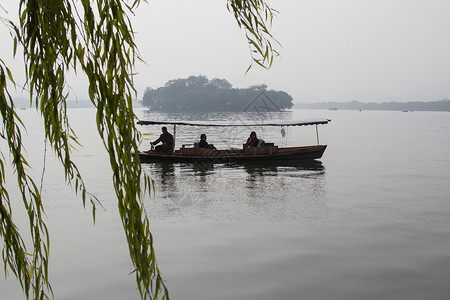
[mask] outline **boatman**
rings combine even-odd
[[[163,152],[172,153],[174,149],[174,140],[173,135],[168,132],[166,127],[162,127],[162,133],[159,138],[155,141],[150,143],[152,146],[156,145],[161,142],[162,144],[155,147],[155,151],[158,152]]]

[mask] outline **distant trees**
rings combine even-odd
[[[346,110],[395,110],[400,111],[405,110],[428,111],[450,111],[450,100],[446,99],[441,99],[443,100],[428,102],[419,101],[415,102],[391,102],[373,103],[374,102],[367,103],[363,103],[356,101],[347,102],[343,103],[335,102],[307,103],[296,103],[295,106],[297,108],[312,109],[325,109],[334,108]]]
[[[156,89],[147,88],[144,93],[142,104],[148,107],[152,110],[169,111],[231,111],[256,110],[254,106],[248,105],[260,98],[264,102],[270,102],[272,110],[281,110],[293,107],[292,97],[284,91],[267,90],[267,85],[263,84],[259,85],[254,85],[246,89],[233,88],[231,83],[224,79],[215,78],[209,81],[206,76],[191,76],[184,79],[177,79],[168,81],[164,86]]]

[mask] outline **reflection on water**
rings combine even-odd
[[[401,300],[448,299],[450,271],[450,215],[448,179],[450,175],[450,112],[418,112],[410,113],[375,111],[356,112],[352,111],[295,110],[291,113],[271,113],[273,118],[298,120],[315,117],[325,117],[333,120],[331,124],[319,128],[320,140],[329,145],[320,163],[256,164],[143,164],[143,170],[155,180],[156,191],[145,199],[154,238],[158,262],[173,299],[220,300],[321,299],[390,299]],[[109,160],[93,124],[86,123],[86,113],[95,118],[95,110],[75,109],[68,111],[84,146],[82,153],[89,153],[90,157],[79,157],[81,170],[90,189],[101,198],[106,210],[99,210],[94,228],[90,210],[82,210],[80,201],[72,201],[73,193],[63,182],[53,180],[61,171],[59,163],[47,159],[44,193],[44,203],[52,242],[50,274],[56,299],[139,299],[130,262],[111,182]],[[19,112],[29,129],[27,144],[31,163],[40,179],[43,153],[43,138],[38,113],[29,110]],[[233,134],[216,129],[185,127],[177,129],[177,142],[192,142],[201,131],[207,131],[209,141],[215,144],[233,140]],[[17,282],[11,275],[6,283],[0,274],[0,299],[24,299]],[[313,126],[288,129],[288,137],[292,145],[307,144],[310,136],[315,143],[315,132]],[[282,143],[278,129],[255,128],[258,134],[277,143]],[[223,114],[192,115],[192,120],[227,120]],[[173,119],[186,120],[172,114],[159,113],[142,119],[169,120]],[[236,131],[235,146],[248,136],[248,127]],[[230,120],[252,120],[255,115],[242,113],[228,116]],[[138,128],[145,133],[161,134],[160,126]]]
[[[325,168],[321,161],[315,160],[305,161],[299,160],[295,161],[277,161],[255,162],[250,162],[238,164],[242,165],[249,175],[252,175],[253,173],[257,173],[262,176],[265,175],[270,175],[274,172],[281,172],[288,169],[294,171],[294,170],[303,171],[311,171],[315,174],[321,174],[325,172]],[[235,166],[238,166],[236,163]]]
[[[162,121],[208,121],[212,122],[225,120],[229,122],[238,124],[242,122],[265,120],[288,120],[292,118],[293,113],[292,111],[272,112],[207,112],[195,113],[191,112],[187,113],[179,112],[155,112],[148,110],[143,110],[143,120]]]
[[[219,164],[191,163],[155,163],[143,164],[143,170],[153,178],[157,187],[155,196],[147,201],[151,207],[147,210],[156,218],[188,217],[190,218],[222,220],[261,220],[265,219],[280,220],[300,220],[305,219],[313,223],[321,220],[327,212],[325,201],[325,168],[320,161],[306,162],[296,161],[279,163],[273,162],[235,164],[237,163]]]

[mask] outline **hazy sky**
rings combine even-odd
[[[364,102],[401,101],[432,101],[450,97],[450,0],[275,0],[268,3],[280,13],[274,21],[272,32],[281,45],[279,49],[281,56],[275,60],[272,69],[267,71],[255,66],[248,74],[244,73],[251,61],[244,33],[238,27],[232,15],[226,10],[226,0],[150,0],[138,9],[132,19],[140,52],[147,64],[138,64],[135,82],[140,95],[147,86],[155,88],[163,85],[170,79],[183,78],[193,75],[205,75],[209,78],[225,78],[237,87],[246,87],[253,84],[265,83],[272,89],[285,91],[292,95],[295,102],[346,101],[356,100]],[[84,83],[75,78],[71,83],[81,99],[84,95],[79,87]],[[11,51],[1,43],[0,55],[5,58]],[[2,0],[2,6],[18,5],[16,0]],[[7,37],[4,26],[0,23],[0,37],[3,41]]]

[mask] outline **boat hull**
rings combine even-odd
[[[163,161],[176,162],[182,162],[205,161],[210,163],[233,162],[269,161],[281,161],[304,160],[312,160],[321,158],[327,146],[325,145],[317,145],[313,146],[279,148],[277,153],[267,154],[262,154],[256,153],[252,154],[236,152],[232,152],[224,150],[211,151],[203,155],[187,155],[183,154],[178,150],[173,153],[164,153],[152,151],[144,152],[139,152],[139,155],[141,162],[159,162]]]

